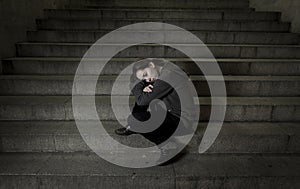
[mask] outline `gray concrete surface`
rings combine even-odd
[[[227,96],[269,96],[300,96],[300,76],[225,76],[224,78],[226,86]],[[11,95],[72,95],[73,80],[75,76],[34,76],[18,75],[16,76],[0,76],[0,95],[6,96]],[[216,77],[212,76],[205,79],[204,76],[190,75],[190,77],[194,85],[199,96],[210,96],[210,92],[206,80],[211,81],[213,85],[221,82]],[[96,95],[110,95],[111,93],[112,87],[118,73],[116,71],[115,76],[100,76],[97,84]],[[82,79],[75,84],[75,88],[80,85],[89,86],[92,88],[92,82],[95,77],[89,76],[82,76]],[[117,89],[116,94],[124,94],[123,86],[128,85],[128,81],[123,81],[115,86]],[[83,95],[92,95],[91,91],[86,91],[79,94]],[[223,94],[215,94],[219,96]]]
[[[227,97],[227,110],[225,118],[225,121],[300,121],[300,97]],[[0,96],[0,119],[3,120],[73,120],[74,118],[72,107],[72,98],[68,96]],[[115,117],[110,105],[110,98],[106,96],[97,96],[96,101],[97,111],[102,110],[98,114],[100,119],[107,120],[111,120]],[[202,121],[206,121],[209,120],[210,112],[210,98],[206,97],[199,97],[199,102],[202,108],[200,117],[198,118]],[[78,96],[80,102],[82,99],[82,112],[90,105],[90,102],[86,102],[83,97]],[[120,112],[124,107],[122,99],[118,105]],[[84,120],[93,119],[92,117],[84,117]],[[131,105],[134,99],[130,98]],[[126,119],[125,117],[121,117],[122,119]]]
[[[124,7],[130,7],[141,8],[145,7],[152,8],[244,8],[249,6],[249,1],[247,0],[232,0],[228,1],[218,0],[212,0],[208,1],[204,0],[199,1],[195,0],[186,1],[176,0],[154,0],[150,1],[144,0],[129,0],[125,1],[121,0],[116,0],[112,1],[108,0],[85,0],[84,2],[80,1],[77,0],[70,3],[70,4],[75,6],[79,6],[79,7],[83,5],[90,7]]]
[[[190,30],[214,31],[257,31],[280,32],[288,32],[290,29],[290,23],[283,22],[261,21],[248,21],[250,20],[242,21],[232,21],[228,20],[224,21],[211,21],[207,20],[197,21],[175,20],[174,19],[170,20],[164,20],[165,22],[168,21],[168,23]],[[37,28],[47,30],[53,29],[58,30],[97,30],[101,29],[109,30],[113,30],[123,26],[139,22],[154,21],[164,21],[161,19],[139,19],[138,21],[130,20],[114,20],[80,19],[68,19],[37,19]]]
[[[2,188],[10,188],[22,185],[23,189],[41,188],[45,189],[56,188],[116,188],[122,187],[123,188],[157,188],[161,187],[166,188],[184,188],[248,188],[267,188],[270,186],[277,189],[283,189],[287,188],[295,189],[299,187],[299,171],[294,170],[295,166],[299,166],[299,156],[293,155],[288,158],[282,155],[272,154],[268,155],[254,154],[235,155],[231,154],[192,155],[188,155],[178,158],[177,162],[169,165],[144,169],[134,169],[122,168],[111,164],[90,153],[36,153],[30,154],[26,153],[14,154],[7,153],[1,156],[0,167]]]
[[[225,58],[227,59],[216,59],[224,75],[247,75],[252,76],[259,75],[263,76],[267,75],[300,76],[300,59],[241,59]],[[74,75],[81,58],[67,57],[13,57],[15,58],[6,59],[3,64],[4,68],[3,71],[7,74],[15,74],[60,75]],[[107,75],[118,73],[127,66],[134,62],[139,60],[139,58],[112,58],[104,69],[102,74]],[[199,74],[199,69],[189,58],[166,58],[180,67],[189,74]],[[95,73],[94,69],[98,63],[96,58],[94,61],[89,62],[90,67],[85,68],[86,73],[94,75]],[[203,64],[210,64],[211,61],[203,59],[197,59]]]
[[[68,0],[29,0],[25,1],[11,0],[1,0],[0,3],[0,39],[1,43],[0,48],[0,59],[11,57],[16,55],[15,44],[16,42],[25,41],[26,39],[26,30],[32,30],[36,28],[35,21],[36,18],[41,18],[43,14],[43,9],[48,8],[62,8],[67,1]]]
[[[234,122],[236,123],[225,122],[221,131],[217,139],[211,147],[206,153],[294,153],[299,153],[299,145],[296,141],[300,136],[300,129],[298,123],[284,122],[280,123],[272,122]],[[74,121],[25,121],[21,122],[13,121],[8,122],[2,121],[0,125],[1,151],[4,152],[76,152],[91,151],[89,147],[84,142],[78,130]],[[121,127],[116,121],[103,121],[103,125],[110,136],[121,143],[133,147],[148,147],[154,145],[139,135],[132,135],[128,137],[119,136],[114,133],[114,130]],[[198,153],[198,148],[207,124],[206,122],[200,122],[196,132],[190,143],[189,143],[183,153]],[[107,134],[100,134],[95,141],[105,141]],[[110,153],[110,147],[108,143],[105,147]]]
[[[194,31],[196,30],[190,32],[194,34],[204,43],[209,44],[249,44],[272,45],[294,45],[298,44],[299,35],[292,33],[283,33],[254,32],[228,32],[206,31]],[[28,31],[28,41],[33,42],[80,42],[93,43],[103,36],[109,32],[109,30],[100,32],[101,31],[80,31],[76,32],[72,31],[52,31]],[[151,31],[152,35],[162,38],[164,34],[159,31]],[[173,38],[173,43],[180,43],[184,42],[184,39],[178,38]],[[150,32],[145,31],[141,31],[140,34],[146,34]]]
[[[209,48],[215,58],[250,58],[273,59],[279,58],[294,59],[300,58],[300,46],[284,45],[253,45],[241,44],[237,45],[233,44],[209,44],[205,45],[201,44],[187,44],[184,43],[180,44],[172,44],[178,48],[183,46],[190,49],[194,47],[204,51]],[[27,57],[82,57],[92,44],[86,43],[26,43],[17,43],[17,52],[18,56]],[[150,57],[157,58],[178,58],[187,57],[182,52],[171,47],[158,44],[140,44],[123,50],[113,57],[130,58],[146,58]],[[99,45],[94,45],[93,48],[85,58],[107,58],[104,56],[100,57],[98,51],[104,47],[108,51],[113,49],[126,46],[128,44],[119,44],[115,45],[107,44],[101,44]],[[211,58],[210,54],[201,53],[204,54],[200,58]]]
[[[140,0],[71,0],[29,1],[25,3],[4,0],[0,2],[6,31],[0,30],[1,38],[12,35],[11,47],[17,41],[16,57],[6,58],[3,62],[3,72],[8,75],[0,77],[0,95],[13,95],[0,97],[0,188],[28,188],[32,189],[61,188],[165,188],[262,188],[300,188],[299,176],[300,159],[299,154],[300,134],[299,130],[300,114],[299,82],[300,70],[299,35],[290,33],[290,23],[280,21],[280,9],[257,12],[250,8],[248,0],[156,0],[152,1]],[[187,147],[174,162],[166,166],[143,169],[127,169],[115,166],[97,157],[83,141],[75,125],[70,93],[74,74],[82,55],[95,40],[117,27],[141,21],[163,21],[178,25],[190,30],[208,44],[215,55],[225,77],[227,91],[229,95],[225,122],[218,138],[206,154],[197,154],[197,149],[207,125],[211,110],[211,104],[207,88],[201,72],[190,60],[171,49],[141,45],[137,48],[143,55],[160,57],[164,56],[190,74],[200,93],[201,114],[198,130]],[[96,100],[99,117],[106,122],[105,127],[111,136],[122,143],[135,147],[145,147],[153,144],[139,136],[121,137],[114,134],[114,129],[120,126],[113,119],[109,96],[97,96]],[[104,71],[105,77],[100,77],[99,83],[103,87],[99,94],[108,94],[113,75],[118,74],[125,66],[140,59],[125,51],[121,55],[111,60]],[[99,59],[91,59],[91,67],[85,69],[92,74]],[[174,35],[162,36],[152,31],[151,35],[168,40],[174,39]],[[76,97],[81,99],[81,107],[84,112],[89,104],[83,97]],[[294,4],[286,3],[283,8],[289,7],[290,13],[298,7]],[[198,58],[202,64],[211,64],[211,60]],[[119,111],[124,108],[124,100],[119,102]],[[185,43],[181,38],[175,38],[177,43]],[[102,140],[107,139],[108,135],[100,135]],[[36,28],[34,24],[34,18],[38,18]],[[2,46],[9,52],[13,48]],[[256,3],[262,5],[266,0],[262,0]],[[62,5],[68,1],[68,5],[63,9]],[[275,3],[283,0],[269,0]],[[27,40],[24,33],[28,29]],[[134,161],[133,156],[126,161]],[[111,151],[109,143],[106,148]],[[148,28],[142,28],[141,33]],[[292,0],[285,2],[297,2]],[[45,17],[41,18],[43,12]]]
[[[282,21],[287,21],[292,23],[291,31],[293,32],[300,33],[300,11],[299,13],[300,5],[300,1],[298,0],[249,0],[250,4],[250,6],[254,8],[258,11],[278,11],[282,13],[281,17]]]
[[[187,19],[194,20],[198,19],[225,20],[261,20],[278,21],[281,15],[277,12],[250,12],[251,8],[248,12],[243,10],[237,11],[233,11],[225,9],[216,10],[202,9],[189,9],[185,10],[181,9],[144,9],[132,9],[125,8],[121,9],[104,9],[100,10],[94,9],[49,9],[45,10],[45,15],[49,18],[78,18],[76,19],[85,18],[90,18],[113,19],[117,18],[122,19],[153,18],[168,19]]]

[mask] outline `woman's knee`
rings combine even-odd
[[[132,112],[132,114],[128,117],[127,122],[128,120],[128,124],[131,124],[135,123],[136,120],[141,121],[147,121],[150,117],[150,113],[148,112]]]

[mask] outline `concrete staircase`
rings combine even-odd
[[[129,188],[291,188],[300,188],[300,68],[300,56],[299,35],[288,32],[291,24],[281,22],[279,12],[255,12],[249,5],[248,0],[193,0],[189,1],[171,0],[127,0],[77,0],[62,9],[56,10],[45,10],[45,17],[37,20],[37,31],[28,31],[28,41],[16,44],[17,56],[3,61],[3,73],[0,77],[0,188]],[[89,47],[100,37],[114,29],[128,24],[146,21],[156,21],[169,23],[185,28],[196,35],[211,49],[223,72],[227,88],[228,104],[224,125],[219,136],[211,148],[205,154],[198,154],[197,150],[206,127],[210,113],[210,94],[204,77],[194,64],[181,53],[169,47],[156,45],[141,45],[125,50],[112,59],[106,67],[97,85],[97,106],[109,134],[122,143],[132,146],[147,145],[139,134],[128,137],[116,136],[113,131],[120,126],[115,120],[111,110],[109,96],[112,84],[116,76],[124,67],[137,60],[149,57],[163,57],[175,63],[188,73],[196,87],[201,105],[201,112],[198,130],[180,158],[168,165],[142,169],[131,169],[119,167],[109,163],[96,156],[83,141],[76,127],[72,111],[72,87],[74,75],[81,58]],[[219,81],[213,76],[209,77],[214,83]],[[93,74],[93,63],[88,71]],[[87,84],[90,76],[85,76]],[[181,38],[175,43],[182,43]],[[203,59],[203,64],[209,62]]]

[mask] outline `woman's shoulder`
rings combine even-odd
[[[161,74],[162,77],[169,76],[173,76],[182,77],[187,79],[187,75],[183,70],[173,63],[164,63],[166,64],[162,67]]]

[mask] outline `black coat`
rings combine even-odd
[[[183,71],[178,69],[181,69],[168,63],[166,63],[163,67],[157,80],[153,84],[152,92],[143,92],[143,89],[151,83],[144,81],[140,81],[133,87],[131,91],[135,98],[136,104],[140,106],[148,106],[152,100],[156,99],[160,99],[164,102],[167,109],[170,113],[178,117],[182,116],[188,120],[192,118],[191,111],[193,111],[194,104],[193,97],[189,92],[187,83],[189,79],[183,72]],[[176,91],[180,91],[184,93],[183,101],[185,104],[182,110],[180,99]],[[173,87],[168,83],[164,81],[173,81]]]

